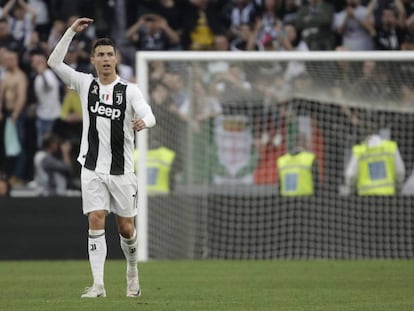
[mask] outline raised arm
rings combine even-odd
[[[66,54],[69,46],[73,38],[77,33],[83,31],[94,21],[89,18],[79,18],[69,27],[60,40],[57,44],[50,56],[47,63],[53,70],[62,80],[65,83],[71,87],[71,77],[76,71],[69,66],[64,63],[63,61]]]
[[[14,0],[11,0],[9,1],[4,5],[2,13],[0,17],[3,18],[3,17],[7,17],[12,9],[16,3],[18,1]]]
[[[30,4],[27,3],[23,0],[18,0],[18,4],[27,12],[30,13],[31,19],[30,21],[34,26],[37,18],[37,13]]]
[[[141,26],[144,25],[144,16],[142,16],[127,30],[126,34],[127,38],[132,42],[137,42],[139,39],[139,33],[138,31]]]

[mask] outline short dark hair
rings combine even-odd
[[[114,48],[115,54],[116,52],[116,47],[113,41],[109,38],[97,38],[93,43],[91,51],[91,55],[93,56],[97,47],[100,46],[111,46]]]

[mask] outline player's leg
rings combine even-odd
[[[93,278],[93,285],[84,292],[81,297],[84,298],[88,298],[105,297],[106,295],[104,284],[104,267],[107,254],[107,247],[105,235],[105,223],[106,211],[100,210],[102,211],[93,211],[88,214],[88,221],[89,225],[88,236],[88,252],[90,265]]]
[[[88,251],[91,270],[93,278],[93,285],[85,290],[81,297],[84,298],[90,298],[105,297],[106,295],[104,284],[104,268],[107,252],[107,247],[105,235],[105,220],[109,207],[109,193],[104,181],[99,175],[92,171],[82,168],[81,176],[82,188],[83,210],[84,214],[88,216],[89,231],[88,232]]]
[[[127,281],[127,297],[135,297],[140,296],[141,293],[139,284],[138,269],[137,263],[138,259],[137,248],[138,250],[138,239],[135,227],[135,218],[137,211],[136,207],[137,195],[137,187],[136,176],[132,173],[130,174],[115,176],[111,176],[110,188],[111,194],[111,211],[118,216],[115,218],[117,219],[118,231],[120,235],[120,242],[121,248],[125,256],[127,263],[126,275]]]
[[[141,292],[140,289],[138,271],[138,241],[137,234],[134,223],[135,217],[123,217],[117,216],[118,229],[120,236],[120,242],[121,248],[125,256],[127,263],[126,273],[127,283],[127,297],[135,297],[140,296]]]

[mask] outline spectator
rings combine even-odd
[[[241,29],[242,25],[253,25],[255,19],[256,13],[254,4],[249,0],[234,0],[232,6],[231,10],[230,23],[230,32],[233,37],[241,37]]]
[[[46,135],[51,134],[56,120],[59,118],[61,109],[60,100],[60,86],[58,78],[55,75],[48,67],[46,57],[42,51],[33,51],[31,58],[31,65],[36,74],[34,81],[34,88],[37,100],[36,116],[37,140],[38,148],[41,148],[43,139]]]
[[[300,196],[310,196],[315,194],[315,187],[317,184],[317,166],[316,155],[313,153],[308,151],[306,137],[299,136],[297,145],[289,152],[278,158],[277,165],[280,178],[279,189],[280,187],[280,195],[283,196],[295,197]]]
[[[223,24],[220,18],[220,2],[211,2],[207,0],[190,0],[188,4],[183,9],[186,13],[186,17],[183,21],[182,36],[181,42],[184,49],[191,50],[214,50],[214,36],[225,33]]]
[[[376,50],[400,50],[402,41],[403,40],[404,30],[399,26],[398,21],[397,13],[393,10],[387,8],[382,11],[381,21],[380,25],[376,29],[375,44]]]
[[[176,154],[174,151],[168,148],[157,143],[159,145],[155,147],[153,146],[157,145],[153,142],[151,142],[152,148],[149,149],[147,155],[147,187],[149,195],[155,195],[166,194],[170,193],[171,189],[171,185],[173,180],[171,172]],[[138,161],[139,155],[138,149],[134,149],[134,158],[136,164]]]
[[[257,50],[259,49],[252,31],[251,25],[247,24],[241,24],[240,27],[239,35],[233,39],[230,43],[230,50],[235,51]]]
[[[179,37],[176,31],[173,30],[168,24],[164,18],[159,15],[153,14],[145,14],[138,19],[136,23],[127,30],[127,37],[131,43],[135,46],[137,50],[144,50],[148,51],[157,50],[167,50],[175,45],[179,44]]]
[[[258,162],[254,172],[254,180],[255,184],[276,184],[277,182],[278,176],[276,163],[279,156],[285,152],[285,145],[284,141],[286,136],[283,131],[284,127],[282,125],[283,123],[281,115],[282,115],[283,105],[279,105],[277,108],[273,105],[270,109],[279,109],[278,113],[280,119],[278,123],[273,115],[277,114],[267,111],[262,116],[258,118],[257,133],[254,140],[254,144],[258,152]],[[262,88],[262,85],[258,86]]]
[[[35,13],[36,17],[35,22],[35,28],[34,30],[38,32],[40,41],[47,42],[49,33],[51,28],[51,18],[49,10],[49,1],[45,0],[28,0],[28,5],[32,8]]]
[[[214,50],[217,51],[228,51],[230,50],[230,46],[228,38],[223,34],[221,35],[219,34],[214,37]]]
[[[172,106],[171,93],[168,87],[161,82],[152,85],[150,101],[152,105],[153,112],[159,119],[170,120],[170,122],[165,122],[162,124],[158,124],[156,131],[160,131],[163,135],[160,135],[158,140],[162,145],[174,150],[178,155],[178,162],[181,162],[182,152],[182,147],[185,142],[179,138],[180,131],[185,127],[181,127],[183,121],[181,117],[177,114],[175,109],[171,108],[170,105]],[[175,127],[176,131],[171,130]]]
[[[9,0],[5,6],[4,6],[1,18],[7,18],[10,29],[10,32],[13,38],[25,46],[29,44],[32,32],[34,30],[34,26],[36,19],[36,13],[34,9],[28,4],[23,0]]]
[[[70,181],[71,165],[70,151],[71,147],[70,143],[68,141],[61,143],[59,137],[55,135],[49,135],[44,138],[42,149],[37,152],[34,158],[35,176],[35,180],[41,195],[45,196],[56,195],[64,195],[68,187]],[[62,158],[61,160],[58,156],[59,150],[61,152]]]
[[[414,33],[414,2],[410,0],[402,0],[404,6],[406,19],[405,22],[405,26],[406,26],[409,33],[412,34]]]
[[[6,70],[3,82],[0,87],[0,112],[3,108],[5,112],[4,118],[11,118],[10,119],[16,127],[18,136],[18,145],[23,146],[25,140],[24,119],[24,115],[23,111],[26,104],[28,84],[27,77],[20,67],[18,57],[18,52],[14,50],[7,50],[4,55]],[[8,159],[9,166],[6,172],[10,177],[12,185],[17,184],[22,184],[25,172],[25,165],[26,161],[24,148],[21,148],[19,153],[11,155]]]
[[[285,46],[286,42],[283,30],[282,22],[277,15],[277,0],[265,0],[264,2],[262,11],[258,15],[255,26],[255,30],[253,34],[258,45],[261,49],[266,50],[280,50]]]
[[[163,84],[164,83],[159,82],[152,87],[151,94],[151,103],[155,106],[160,105],[158,106],[163,106],[167,103],[169,96],[168,88]]]
[[[241,66],[237,64],[232,63],[227,71],[216,76],[213,81],[219,100],[223,105],[224,110],[228,110],[224,112],[229,113],[229,110],[234,112],[234,109],[237,109],[243,106],[244,101],[248,100],[248,96],[251,95],[252,85],[247,79]]]
[[[309,0],[308,4],[301,6],[297,13],[296,26],[301,37],[307,44],[310,50],[332,50],[334,46],[334,36],[332,30],[332,25],[334,10],[332,5],[322,0]]]
[[[66,24],[63,20],[57,19],[53,21],[53,25],[50,32],[49,32],[47,41],[48,51],[48,55],[52,51],[62,36],[66,28]]]
[[[196,66],[194,71],[195,71],[193,82],[195,95],[193,102],[193,110],[192,117],[190,121],[195,129],[199,131],[203,126],[203,124],[207,125],[204,129],[205,132],[210,125],[211,125],[210,121],[214,119],[218,116],[222,114],[222,109],[220,101],[218,100],[217,91],[214,85],[206,83],[203,79],[203,68],[200,66]]]
[[[134,71],[132,67],[128,65],[123,62],[123,57],[122,50],[121,52],[118,48],[116,52],[117,62],[117,71],[120,77],[125,80],[131,82],[135,82],[136,80],[135,76],[134,75]]]
[[[283,27],[284,37],[285,35],[287,42],[283,45],[286,50],[307,51],[309,50],[308,46],[305,41],[300,38],[297,33],[297,31],[293,24],[285,24]]]
[[[375,35],[374,21],[372,16],[365,7],[360,4],[360,0],[347,0],[347,6],[340,12],[335,15],[334,28],[342,38],[342,45],[345,49],[353,51],[364,50],[374,50],[374,44],[372,39]]]
[[[373,61],[365,61],[362,65],[362,76],[354,81],[351,87],[351,91],[349,93],[351,98],[360,101],[358,102],[372,103],[376,103],[385,102],[393,97],[391,86],[391,82],[388,77],[384,68],[381,68],[379,64]],[[351,96],[355,96],[354,98]]]
[[[82,132],[82,109],[80,99],[78,93],[72,89],[66,89],[63,99],[60,117],[55,124],[54,131],[61,138],[70,142],[71,146],[72,172],[76,173],[80,173],[80,167],[75,160],[79,152],[81,138]]]
[[[405,175],[405,166],[403,162],[396,142],[391,140],[384,139],[378,135],[379,129],[373,125],[369,125],[369,133],[363,143],[353,146],[352,156],[345,172],[345,181],[346,187],[349,193],[356,188],[357,194],[361,196],[370,195],[394,195],[398,193],[401,188]]]
[[[149,63],[150,71],[149,76],[150,84],[153,85],[154,85],[158,83],[159,82],[161,82],[166,72],[167,71],[165,62],[161,61],[153,61]]]
[[[190,97],[186,88],[185,89],[185,84],[182,75],[178,73],[174,72],[167,72],[164,76],[162,81],[165,86],[167,86],[168,90],[170,94],[170,99],[171,99],[169,108],[170,112],[178,115],[182,119],[186,120],[190,117],[189,115],[191,106],[190,105]]]
[[[284,27],[284,33],[286,40],[284,46],[286,50],[299,51],[308,51],[309,49],[305,41],[302,40],[298,37],[296,29],[293,25],[287,23]],[[285,81],[289,82],[293,80],[297,77],[306,72],[306,67],[304,62],[296,61],[288,61],[284,76]]]
[[[39,34],[37,31],[33,31],[29,42],[25,49],[22,60],[24,62],[30,64],[31,53],[34,51],[41,52],[44,54],[48,53],[48,47],[46,42],[44,42],[40,41]]]
[[[9,27],[7,20],[8,19],[2,18],[0,18],[0,47],[3,48],[11,48],[17,51],[20,58],[24,51],[24,46],[18,41],[14,39],[12,35],[10,34]]]
[[[65,63],[74,69],[78,71],[86,73],[90,73],[92,70],[90,64],[85,62],[81,61],[80,52],[81,54],[81,49],[78,48],[77,43],[76,41],[72,41],[68,49],[68,51],[64,58]]]
[[[297,1],[293,0],[285,0],[283,6],[281,10],[281,17],[283,25],[284,24],[289,24],[296,25],[297,15],[298,9],[299,11],[299,6],[297,5]]]
[[[59,136],[70,141],[75,139],[80,141],[82,130],[82,109],[80,99],[78,94],[74,90],[70,89],[66,89],[62,104],[59,124],[57,127],[59,132]]]
[[[412,0],[370,0],[366,6],[369,15],[373,14],[375,26],[377,28],[381,25],[382,13],[384,10],[391,9],[397,14],[398,20],[397,22],[400,28],[405,28],[407,14],[410,15],[413,13],[414,6],[406,5]]]

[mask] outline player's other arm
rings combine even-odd
[[[70,86],[73,79],[70,78],[77,72],[74,69],[64,63],[63,61],[68,49],[71,42],[76,33],[80,32],[86,29],[93,21],[92,19],[88,18],[78,18],[67,30],[62,37],[58,43],[49,57],[48,64],[53,70],[62,80],[66,84]]]
[[[139,131],[145,128],[153,127],[156,123],[156,120],[151,108],[143,96],[140,90],[134,85],[130,85],[129,89],[131,93],[130,92],[132,106],[136,116],[132,120],[132,128],[137,131]]]

